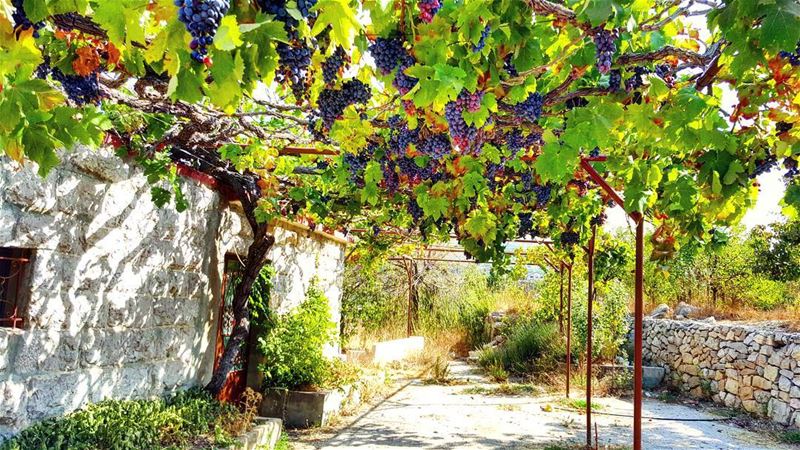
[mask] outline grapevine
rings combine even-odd
[[[418,4],[420,11],[420,19],[424,22],[428,23],[432,22],[434,17],[441,7],[440,0],[420,0]]]
[[[43,22],[34,23],[29,20],[25,12],[23,4],[25,0],[12,0],[12,5],[14,9],[12,16],[14,23],[14,27],[18,34],[21,31],[33,30],[32,34],[34,38],[39,38],[39,31],[45,26]]]
[[[212,44],[222,19],[228,11],[230,4],[229,0],[175,0],[175,5],[179,8],[178,17],[192,36],[192,41],[190,42],[191,56],[195,61],[210,64],[207,47]]]
[[[608,73],[611,69],[613,56],[616,51],[615,38],[615,34],[603,28],[595,33],[593,38],[596,49],[597,69],[603,74]]]

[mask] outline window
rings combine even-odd
[[[24,324],[24,311],[29,288],[29,274],[31,265],[32,251],[28,249],[0,247],[0,327],[22,328]]]

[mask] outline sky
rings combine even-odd
[[[785,220],[785,216],[781,213],[781,207],[779,203],[785,193],[785,187],[780,170],[773,170],[756,178],[760,185],[760,191],[756,205],[746,213],[741,223],[747,231],[758,225],[767,225],[774,222]],[[617,206],[608,210],[608,219],[605,226],[606,231],[613,231],[623,228],[633,230],[633,223],[629,221],[621,207]]]

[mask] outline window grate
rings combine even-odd
[[[29,271],[32,258],[32,250],[19,248],[0,247],[0,327],[23,328],[25,324],[24,314],[29,287]]]

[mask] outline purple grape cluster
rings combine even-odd
[[[39,38],[39,30],[45,26],[44,22],[40,22],[34,23],[30,21],[25,12],[23,4],[25,0],[12,0],[12,5],[15,9],[12,13],[12,18],[14,22],[14,28],[18,36],[21,31],[33,30],[32,36],[35,38]]]
[[[543,97],[537,91],[529,96],[523,101],[514,105],[514,112],[516,116],[529,121],[534,122],[541,116],[543,105]]]
[[[102,96],[97,72],[85,77],[73,74],[65,74],[58,68],[52,68],[51,72],[53,79],[61,84],[69,99],[79,105],[92,104],[99,104]]]
[[[403,41],[398,37],[384,38],[378,37],[375,42],[369,45],[368,49],[374,60],[377,67],[383,75],[387,75],[395,69],[406,54],[406,52],[403,46]]]
[[[480,52],[485,46],[487,37],[488,37],[491,31],[491,27],[487,24],[481,32],[481,35],[477,44],[473,44],[472,49],[473,53]]]
[[[367,152],[361,152],[357,154],[347,152],[343,155],[343,161],[347,166],[348,171],[350,175],[350,182],[359,187],[364,187],[364,182],[363,173],[370,158]]]
[[[450,135],[454,144],[461,149],[468,149],[471,141],[475,138],[477,131],[474,127],[467,125],[462,115],[462,106],[456,101],[452,101],[445,105],[445,118],[448,124]]]
[[[609,80],[608,87],[610,91],[615,92],[619,90],[621,86],[622,80],[621,70],[612,70],[609,74]]]
[[[667,64],[660,64],[655,66],[655,74],[665,82],[669,87],[674,87],[675,75],[671,66]]]
[[[646,67],[638,66],[633,68],[633,75],[626,80],[625,81],[625,87],[627,91],[631,91],[637,89],[643,85],[643,76],[649,73],[649,71]]]
[[[749,175],[750,179],[755,178],[762,174],[769,172],[773,168],[777,166],[777,158],[773,155],[769,155],[768,157],[760,160],[756,161],[754,170]]]
[[[504,163],[502,160],[501,163],[488,163],[485,168],[485,172],[484,176],[487,182],[487,186],[492,192],[496,191],[499,185],[497,180],[498,176],[502,175],[504,168]]]
[[[512,158],[516,156],[519,151],[526,146],[526,140],[523,136],[520,130],[515,128],[509,132],[506,132],[503,136],[507,147],[512,153]]]
[[[540,208],[544,207],[551,199],[552,190],[550,186],[544,185],[535,184],[531,190],[536,196],[537,200],[537,206]]]
[[[442,6],[440,0],[420,0],[418,4],[420,11],[420,19],[425,22],[428,23],[432,22],[434,17],[441,7]]]
[[[412,66],[417,62],[413,56],[407,54],[402,57],[394,79],[392,84],[398,91],[402,95],[404,95],[410,91],[418,82],[417,78],[410,76],[405,73],[405,70]]]
[[[607,220],[607,215],[605,211],[601,211],[598,215],[591,218],[590,220],[590,224],[596,226],[603,226]]]
[[[429,180],[433,177],[434,174],[430,164],[425,167],[419,167],[413,158],[405,157],[397,158],[396,164],[399,169],[401,174],[408,178],[409,184],[417,184],[424,181]]]
[[[276,78],[279,83],[289,83],[296,100],[299,101],[306,97],[308,85],[307,77],[313,51],[303,42],[295,41],[291,44],[279,43],[276,48],[279,58],[279,69],[276,73]]]
[[[532,214],[529,212],[526,212],[518,214],[519,224],[517,235],[518,238],[523,238],[528,235],[533,235],[533,225]]]
[[[785,133],[789,131],[793,128],[793,124],[791,123],[786,122],[782,121],[780,121],[776,123],[776,134],[781,134]]]
[[[465,110],[469,112],[475,112],[480,110],[481,104],[483,98],[484,92],[476,92],[472,93],[466,90],[462,90],[459,94],[456,100],[457,105],[462,111]]]
[[[596,57],[597,61],[596,65],[601,74],[607,74],[611,69],[613,56],[616,51],[615,39],[615,35],[616,34],[602,28],[594,33],[593,39],[596,49]]]
[[[589,152],[589,156],[595,158],[600,156],[600,148],[596,146]]]
[[[409,129],[406,122],[398,115],[394,115],[388,119],[387,123],[389,124],[390,130],[388,142],[390,155],[398,156],[404,156],[410,144],[418,144],[419,134],[419,129]]]
[[[785,59],[787,59],[792,66],[800,66],[800,41],[798,41],[794,52],[787,51],[783,51],[779,52],[779,56]]]
[[[451,144],[446,134],[442,133],[437,133],[428,137],[419,144],[419,149],[422,154],[426,155],[438,160],[443,158],[451,153]]]
[[[512,55],[510,54],[504,58],[503,69],[507,72],[510,77],[517,77],[519,74],[512,60]]]
[[[345,52],[345,51],[341,46],[337,46],[333,53],[325,59],[322,65],[323,79],[326,84],[333,84],[339,76],[340,71],[350,60],[349,56]]]
[[[412,218],[413,222],[417,224],[421,222],[424,216],[424,212],[417,202],[415,198],[409,198],[407,205],[407,211]]]
[[[368,102],[371,97],[371,88],[359,80],[356,79],[347,81],[343,84],[341,89],[333,89],[329,88],[323,89],[318,98],[318,109],[319,115],[323,120],[325,126],[329,127],[344,111],[349,106],[358,103],[364,104]]]
[[[174,4],[179,8],[178,17],[192,36],[190,44],[192,59],[198,62],[209,63],[207,47],[212,44],[215,35],[222,19],[230,8],[230,0],[175,0]]]
[[[797,177],[800,173],[800,169],[798,168],[798,164],[796,160],[791,158],[785,158],[783,161],[783,165],[787,170],[784,174],[784,178],[787,180],[792,180]]]
[[[267,14],[273,15],[278,20],[284,22],[284,27],[287,31],[296,28],[299,23],[289,12],[287,8],[287,0],[257,0],[257,4],[261,10]],[[303,18],[311,16],[310,10],[317,2],[317,0],[296,0],[297,9]]]
[[[562,246],[566,247],[570,247],[575,245],[579,242],[580,238],[579,234],[571,230],[568,230],[561,233],[560,238],[560,242]]]

